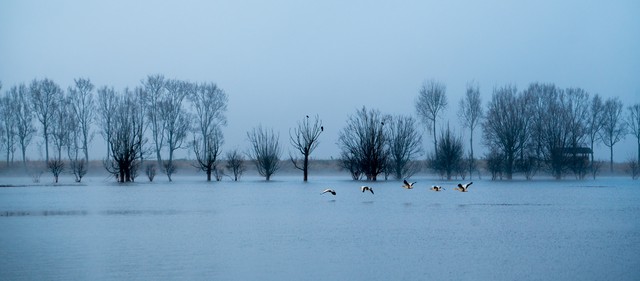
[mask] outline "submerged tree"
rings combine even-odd
[[[610,172],[613,173],[613,146],[621,140],[623,139],[626,133],[626,125],[623,119],[623,103],[617,98],[610,98],[604,103],[603,115],[604,121],[601,135],[604,145],[610,148]]]
[[[164,131],[165,127],[163,121],[164,121],[161,114],[161,105],[166,93],[166,81],[163,75],[156,74],[147,76],[147,78],[142,80],[143,90],[144,96],[143,100],[144,104],[144,111],[146,114],[146,119],[151,130],[151,138],[154,144],[154,151],[156,155],[156,160],[159,167],[163,166],[161,151],[164,144]]]
[[[397,179],[402,179],[410,177],[419,170],[419,166],[412,161],[421,154],[422,150],[421,146],[422,142],[422,137],[417,128],[416,120],[410,116],[402,116],[400,115],[392,118],[388,127],[389,151],[389,172]]]
[[[168,152],[168,159],[163,162],[164,171],[170,181],[172,180],[171,177],[176,168],[173,162],[174,154],[177,149],[181,148],[186,138],[190,128],[189,114],[184,109],[182,103],[185,98],[195,92],[195,86],[189,83],[176,80],[170,80],[165,82],[166,91],[166,95],[159,105],[160,118],[162,119],[164,137]]]
[[[15,132],[22,155],[22,159],[23,165],[26,165],[26,149],[31,142],[36,131],[36,130],[33,124],[33,112],[29,103],[29,91],[25,84],[20,84],[20,85],[12,87],[9,92],[10,99],[16,120],[15,128]]]
[[[291,145],[303,156],[302,164],[299,164],[297,159],[292,155],[289,156],[295,168],[303,171],[303,181],[307,182],[308,176],[309,160],[309,156],[318,145],[319,144],[318,139],[323,130],[322,122],[316,114],[312,123],[310,123],[309,116],[306,116],[301,123],[299,120],[297,127],[293,129],[293,133],[289,131],[290,141]]]
[[[195,124],[193,140],[193,147],[196,157],[198,168],[206,173],[207,177],[207,181],[211,181],[211,174],[215,168],[216,162],[221,151],[221,146],[223,142],[223,136],[220,128],[226,125],[226,118],[224,114],[226,112],[228,99],[227,94],[214,83],[206,83],[197,86],[193,92],[189,96],[192,106],[195,110]]]
[[[470,131],[469,147],[470,151],[469,156],[469,173],[471,178],[475,167],[475,163],[473,147],[473,141],[474,131],[483,116],[483,112],[478,83],[468,83],[467,85],[466,94],[460,101],[458,116],[464,128],[468,128]]]
[[[217,164],[219,157],[222,152],[221,148],[223,143],[222,133],[216,128],[207,135],[203,137],[194,137],[192,144],[196,158],[196,167],[205,173],[207,177],[207,181],[211,181],[211,175],[217,171]]]
[[[637,146],[637,153],[636,164],[640,164],[640,104],[635,104],[628,107],[629,113],[627,120],[627,126],[631,134],[636,138]]]
[[[251,148],[249,152],[250,156],[254,159],[257,169],[260,175],[264,176],[267,181],[270,180],[271,176],[280,168],[280,162],[281,148],[279,142],[279,135],[275,134],[273,130],[264,129],[260,126],[247,133],[248,138],[251,144]]]
[[[88,163],[89,159],[89,143],[93,137],[91,130],[92,123],[95,118],[95,104],[93,94],[94,86],[89,79],[83,78],[74,79],[75,86],[68,88],[68,95],[73,116],[76,120],[79,132],[79,147],[82,151],[84,155],[84,162]]]
[[[349,168],[353,171],[364,174],[367,180],[377,181],[377,177],[385,169],[389,159],[388,144],[388,135],[385,131],[385,122],[389,122],[391,116],[383,115],[379,110],[368,110],[364,107],[355,114],[349,117],[346,127],[339,133],[339,138],[338,142],[341,148],[341,154],[344,161],[348,160],[355,167]]]
[[[244,156],[236,149],[226,152],[226,157],[227,161],[226,166],[227,169],[232,172],[234,181],[238,181],[246,169]]]
[[[0,130],[1,134],[0,139],[2,139],[2,144],[0,147],[4,146],[4,148],[6,155],[6,164],[9,165],[9,163],[13,161],[13,156],[15,152],[16,146],[16,131],[18,123],[17,114],[13,99],[10,94],[8,94],[0,98],[0,116],[2,121],[0,123]]]
[[[142,153],[143,145],[145,141],[142,137],[144,128],[143,120],[140,113],[143,105],[140,95],[125,89],[123,95],[117,95],[113,89],[109,89],[105,87],[98,91],[99,95],[99,115],[103,136],[107,144],[110,156],[104,162],[105,168],[117,178],[119,182],[129,182],[134,181]]]
[[[37,119],[42,126],[42,135],[44,139],[45,149],[45,162],[49,162],[49,151],[50,135],[51,133],[50,128],[53,116],[59,103],[62,99],[63,92],[61,88],[53,81],[45,78],[44,80],[33,80],[30,86],[30,98],[33,110]]]
[[[447,105],[446,92],[446,86],[442,83],[434,80],[430,80],[424,82],[419,92],[419,95],[416,103],[416,107],[418,115],[427,126],[427,130],[431,130],[434,140],[434,147],[436,155],[438,150],[436,131],[436,122],[441,111],[445,109]]]
[[[483,125],[484,140],[491,151],[500,151],[504,158],[502,167],[507,179],[511,179],[514,172],[514,165],[516,157],[522,148],[524,148],[528,140],[526,135],[530,133],[528,126],[528,120],[529,116],[526,112],[524,98],[518,96],[515,86],[507,86],[500,88],[495,88],[487,112]]]
[[[446,177],[447,180],[451,180],[455,173],[462,169],[463,161],[463,147],[461,137],[455,137],[447,125],[447,129],[442,131],[440,141],[438,145],[437,153],[434,153],[431,158],[430,163],[431,167],[441,175]]]
[[[594,160],[594,145],[600,138],[600,134],[602,130],[604,124],[604,120],[603,116],[604,112],[604,105],[601,98],[598,94],[595,94],[591,100],[589,107],[589,115],[587,118],[587,139],[590,145],[591,152],[590,165],[590,169],[592,173],[594,180],[597,173],[597,169],[599,169],[599,166],[596,167],[596,163]]]

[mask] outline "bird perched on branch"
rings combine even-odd
[[[365,191],[370,191],[373,195],[374,193],[374,192],[372,188],[367,186],[361,186],[361,190],[364,194]]]
[[[473,182],[469,182],[469,183],[462,185],[464,184],[458,184],[456,188],[453,189],[460,191],[461,192],[467,192],[469,187],[473,184]]]
[[[403,183],[403,186],[401,187],[408,189],[412,189],[414,184],[417,182],[410,183],[405,179]]]

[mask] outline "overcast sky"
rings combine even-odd
[[[314,157],[338,157],[337,137],[347,118],[363,105],[387,113],[416,115],[414,104],[421,84],[425,79],[436,79],[446,84],[449,107],[440,124],[448,122],[459,133],[464,133],[455,114],[466,83],[473,80],[479,83],[482,97],[486,106],[494,87],[511,83],[524,90],[530,82],[551,82],[562,88],[579,87],[606,97],[617,96],[627,105],[640,102],[640,1],[315,1],[60,1],[2,0],[0,4],[0,79],[4,91],[16,84],[46,77],[52,79],[65,89],[78,77],[90,78],[96,86],[110,85],[118,89],[138,86],[141,79],[151,74],[197,82],[215,82],[229,94],[228,126],[224,131],[226,141],[225,148],[247,149],[246,131],[260,124],[280,132],[281,141],[289,151],[288,131],[306,115],[319,115],[326,128]],[[635,141],[630,136],[614,148],[616,160],[623,161],[635,154]],[[608,151],[602,146],[596,152],[596,158],[608,159]],[[425,131],[425,148],[431,152],[430,135]],[[95,151],[100,151],[103,142],[95,140]],[[481,131],[477,130],[476,139],[480,140]]]

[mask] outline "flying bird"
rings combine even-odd
[[[365,191],[370,191],[373,195],[374,193],[374,192],[372,188],[367,186],[361,186],[361,190],[364,194]]]
[[[415,182],[411,183],[407,182],[406,178],[403,183],[404,183],[402,187],[408,189],[412,189],[414,184],[417,182]]]
[[[436,191],[440,191],[445,190],[444,187],[436,185],[433,185],[431,188],[431,190]]]
[[[469,182],[469,183],[462,185],[464,184],[458,184],[456,188],[453,189],[463,192],[467,192],[467,191],[469,187],[469,186],[473,184],[473,182]]]
[[[336,194],[335,190],[331,189],[325,189],[321,194],[327,193],[331,193],[332,195],[336,195]]]

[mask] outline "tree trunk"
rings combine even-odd
[[[210,168],[209,168],[206,170],[207,182],[210,182],[211,180],[212,169]]]
[[[307,182],[308,178],[308,165],[309,163],[308,156],[309,158],[308,154],[306,154],[304,155],[303,172],[303,181],[306,182]]]
[[[473,147],[473,130],[470,130],[470,150],[469,169],[469,178],[471,181],[472,177],[474,164]]]
[[[613,173],[613,145],[611,145],[610,148],[610,172]]]

